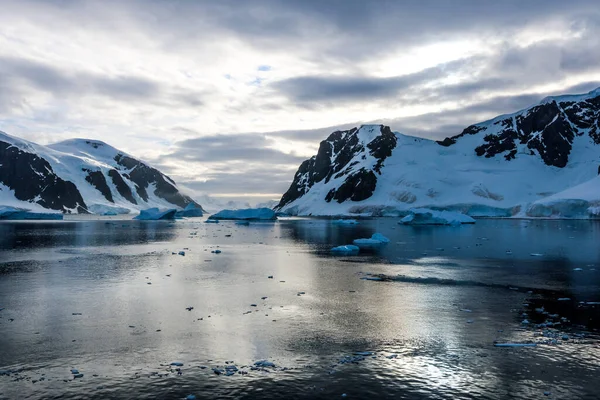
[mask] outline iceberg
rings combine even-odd
[[[410,214],[401,219],[400,224],[413,225],[452,225],[454,226],[464,224],[473,224],[477,221],[471,217],[458,212],[448,211],[438,211],[426,208],[410,209]]]
[[[215,214],[210,216],[209,219],[216,220],[276,220],[277,218],[274,211],[268,208],[255,208],[257,209],[247,208],[249,209],[227,210],[229,209],[222,210]]]
[[[0,206],[0,220],[63,220],[63,214],[59,213],[45,212],[34,212],[27,209],[10,207],[11,206]]]
[[[177,212],[176,215],[178,217],[202,217],[203,215],[203,209],[196,204],[197,203],[191,202],[182,210]]]
[[[351,253],[358,253],[359,251],[359,247],[355,245],[341,245],[343,246],[338,246],[331,249],[330,251],[333,253],[342,253],[346,254]]]
[[[353,244],[361,249],[370,250],[376,249],[390,242],[388,238],[379,233],[374,233],[371,238],[367,238],[357,239],[353,241]]]
[[[130,213],[130,209],[122,207],[118,207],[105,205],[101,204],[93,204],[88,207],[88,211],[94,214],[109,216],[109,215],[113,216],[115,215],[128,214]]]
[[[144,210],[140,210],[140,214],[132,219],[141,220],[171,220],[175,219],[175,217],[177,210],[173,209],[160,210],[157,208],[152,208]]]

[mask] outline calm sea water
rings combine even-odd
[[[192,393],[197,398],[307,398],[488,399],[520,398],[599,399],[600,348],[597,332],[600,324],[600,255],[600,223],[584,221],[479,220],[476,225],[457,227],[404,227],[392,219],[363,220],[356,226],[340,226],[323,219],[296,219],[240,226],[230,222],[207,224],[201,219],[172,222],[105,219],[44,222],[0,222],[0,399],[184,399]],[[392,241],[380,251],[353,256],[332,256],[328,249],[379,232]],[[499,348],[494,343],[538,343],[535,347]],[[75,378],[70,369],[76,369],[84,376]],[[540,327],[545,321],[561,324]],[[271,364],[254,366],[263,359]]]

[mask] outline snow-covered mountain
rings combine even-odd
[[[156,169],[126,153],[98,140],[73,139],[47,146],[38,145],[0,132],[0,204],[33,209],[48,209],[71,213],[102,212],[106,211],[121,212],[152,207],[183,208],[195,201],[179,191],[174,181]]]
[[[302,215],[370,214],[375,215],[401,214],[411,208],[420,207],[455,210],[474,216],[590,217],[598,214],[600,199],[597,176],[600,172],[600,88],[586,94],[550,97],[529,108],[467,127],[462,133],[439,142],[400,134],[383,125],[368,125],[345,131],[336,131],[320,144],[318,154],[301,164],[288,191],[283,195],[276,209],[283,212]]]

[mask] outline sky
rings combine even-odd
[[[513,0],[403,0],[247,0],[243,1],[127,0],[0,0],[0,130],[44,145],[75,137],[101,140],[146,161],[165,172],[192,195],[207,194],[225,199],[244,199],[253,203],[278,198],[286,191],[300,162],[316,153],[319,142],[338,129],[347,129],[365,123],[383,123],[402,133],[436,139],[458,134],[468,125],[530,106],[550,94],[583,93],[600,87],[600,10],[597,1]]]

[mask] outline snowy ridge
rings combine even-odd
[[[145,163],[101,141],[84,139],[73,139],[47,146],[38,145],[0,132],[0,204],[12,205],[33,209],[43,208],[64,212],[92,212],[102,210],[136,211],[153,207],[170,208],[176,207],[183,208],[194,201],[189,197],[181,193],[174,182],[168,177]]]
[[[597,179],[600,163],[600,88],[583,95],[555,96],[529,108],[467,127],[462,133],[439,142],[403,135],[384,126],[364,126],[340,133],[335,132],[322,142],[317,155],[301,164],[289,189],[275,209],[282,212],[297,215],[407,215],[411,208],[427,208],[461,212],[472,216],[523,217],[594,217],[599,197],[593,187],[600,183]],[[568,212],[564,209],[539,212],[544,201],[560,202],[567,200],[585,200],[585,212]],[[342,158],[336,156],[339,152],[329,152],[329,148],[347,150]],[[581,188],[571,191],[566,190],[581,184]]]

